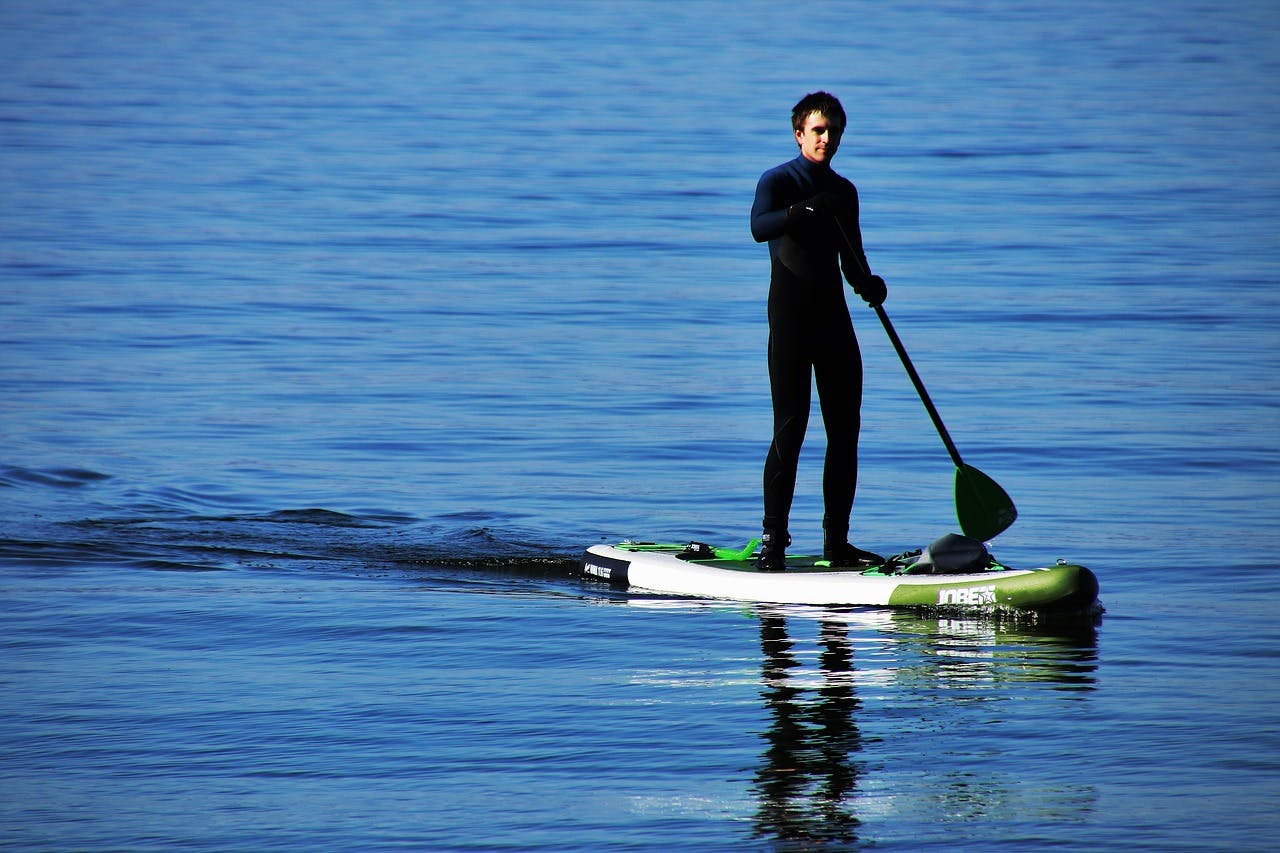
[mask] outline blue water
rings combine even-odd
[[[827,3],[806,10],[764,2],[442,4],[370,2],[180,4],[35,0],[0,5],[0,848],[25,849],[800,850],[1267,850],[1280,829],[1280,343],[1280,15],[1271,3]],[[887,611],[743,606],[610,591],[569,575],[582,546],[630,536],[740,544],[758,531],[760,471],[770,420],[764,357],[767,260],[745,225],[756,177],[793,154],[787,111],[800,94],[822,86],[842,96],[852,121],[836,167],[859,184],[869,259],[890,284],[889,311],[962,453],[1015,496],[1021,519],[991,547],[1015,566],[1071,558],[1099,574],[1106,613],[1098,626],[1018,626]],[[872,314],[853,306],[868,373],[855,542],[886,553],[920,546],[953,528],[949,459]],[[792,517],[798,548],[819,543],[821,431],[814,418]]]

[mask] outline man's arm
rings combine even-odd
[[[764,242],[783,236],[787,230],[788,209],[786,205],[779,200],[776,184],[770,173],[765,173],[758,183],[750,217],[751,233],[756,242]]]
[[[813,225],[833,215],[843,204],[840,192],[824,191],[810,198],[790,204],[786,202],[786,194],[780,190],[786,181],[766,172],[758,184],[751,216],[752,235],[757,242],[765,242]]]
[[[840,236],[838,248],[843,274],[856,293],[870,305],[874,307],[883,303],[888,292],[884,280],[871,272],[863,247],[859,222],[859,203],[856,189],[850,184],[847,203],[835,215],[835,223]]]
[[[869,265],[863,247],[860,229],[859,210],[859,200],[856,188],[849,184],[841,193],[842,203],[833,214],[840,237],[838,241],[838,249],[841,260],[841,266],[846,278],[851,284],[871,275]]]

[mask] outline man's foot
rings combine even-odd
[[[824,560],[828,561],[832,567],[868,567],[881,565],[886,562],[884,557],[868,551],[862,550],[846,542],[824,547]]]
[[[786,534],[775,535],[769,531],[764,531],[761,550],[757,558],[757,571],[764,572],[782,572],[786,570],[785,559],[785,548],[790,542],[790,537]]]

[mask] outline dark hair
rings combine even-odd
[[[809,115],[816,112],[822,115],[830,121],[838,123],[842,129],[846,126],[847,121],[845,112],[839,100],[833,95],[824,91],[820,91],[808,94],[793,107],[792,116],[793,129],[797,131],[802,130],[806,120]]]

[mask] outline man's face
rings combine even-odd
[[[796,140],[800,147],[801,154],[808,160],[817,163],[829,163],[837,152],[844,128],[839,124],[829,121],[827,117],[818,112],[812,112],[807,116],[803,127],[795,132]]]

